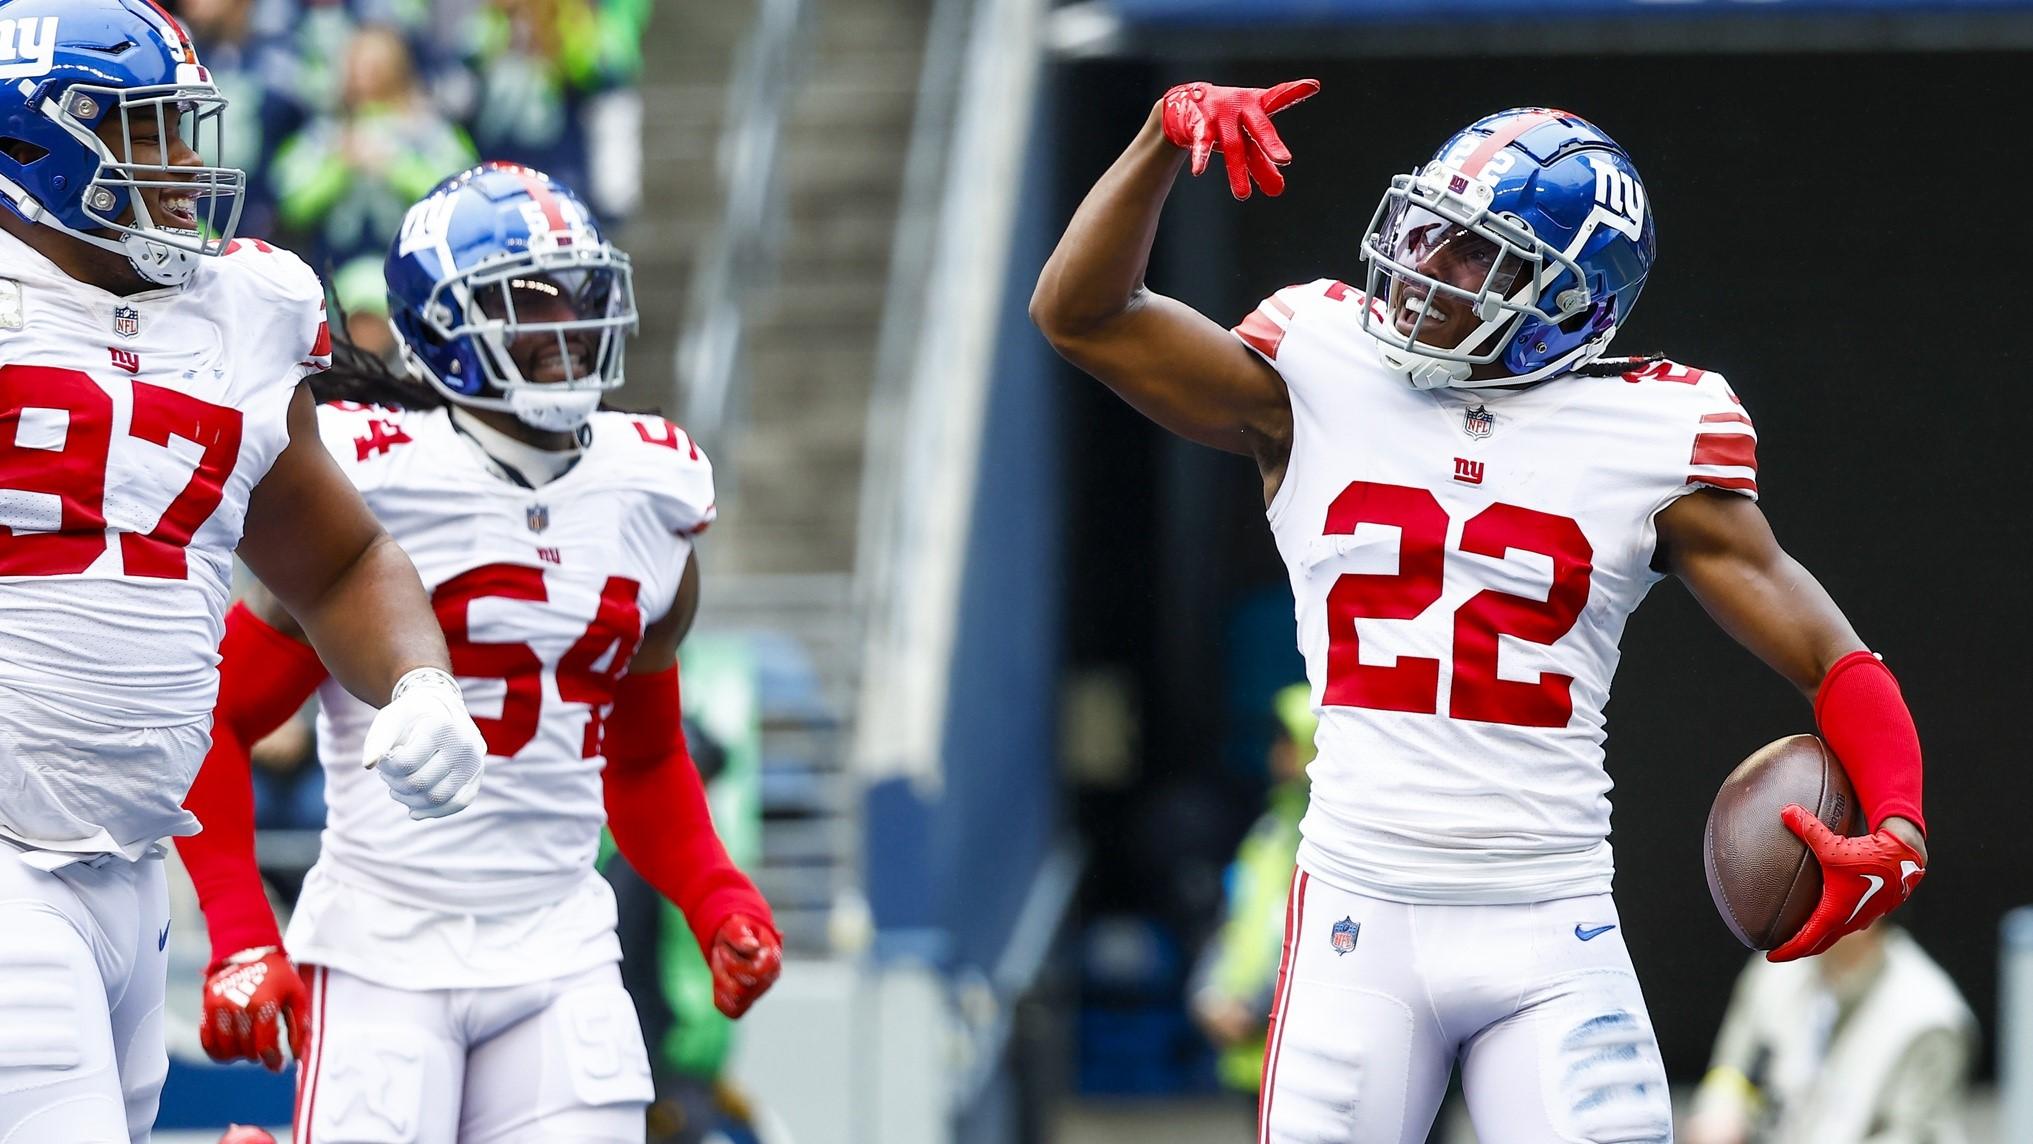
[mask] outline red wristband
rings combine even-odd
[[[1828,671],[1816,692],[1815,715],[1821,733],[1853,782],[1869,830],[1876,831],[1887,817],[1905,817],[1926,832],[1921,810],[1922,756],[1916,728],[1894,676],[1879,658],[1866,650],[1842,656]]]
[[[730,916],[746,914],[773,931],[773,917],[764,898],[728,855],[713,826],[702,782],[683,740],[677,669],[673,667],[660,672],[625,676],[618,685],[602,739],[607,765],[603,778],[609,827],[618,848],[631,867],[682,911],[702,951],[710,955],[714,935]]]

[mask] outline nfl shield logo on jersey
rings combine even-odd
[[[1353,951],[1356,947],[1360,927],[1360,923],[1354,923],[1350,917],[1346,917],[1332,925],[1330,937],[1332,948],[1340,955],[1345,955]]]
[[[1478,405],[1466,410],[1464,414],[1463,431],[1472,438],[1480,439],[1489,437],[1493,431],[1495,418],[1485,405]]]
[[[132,338],[138,336],[140,314],[137,308],[122,305],[113,309],[113,331],[120,336]]]
[[[549,516],[547,506],[540,504],[532,504],[527,507],[526,516],[527,527],[530,531],[539,533],[548,528]]]

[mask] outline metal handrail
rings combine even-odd
[[[939,776],[938,744],[946,716],[945,677],[955,631],[961,573],[986,411],[993,347],[1040,61],[1044,0],[977,0],[935,8],[936,30],[959,46],[928,44],[926,80],[937,83],[941,56],[957,57],[958,67],[924,98],[951,103],[922,118],[914,136],[894,268],[885,307],[880,367],[866,434],[856,593],[865,624],[861,703],[855,722],[855,763],[865,776],[908,775],[936,786]]]
[[[737,383],[742,363],[745,300],[752,289],[763,282],[775,260],[775,220],[779,214],[778,153],[805,13],[804,0],[760,0],[755,24],[745,42],[727,93],[727,111],[716,158],[723,206],[720,221],[695,269],[685,326],[676,346],[673,401],[694,435],[715,443],[717,456],[726,472]]]

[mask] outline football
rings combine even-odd
[[[1802,733],[1777,740],[1756,751],[1733,770],[1719,789],[1708,817],[1704,837],[1706,876],[1714,904],[1733,934],[1751,949],[1768,950],[1783,944],[1804,925],[1822,893],[1822,874],[1809,848],[1781,822],[1781,809],[1791,802],[1805,807],[1838,835],[1851,835],[1856,801],[1853,786],[1833,754],[1817,736]]]

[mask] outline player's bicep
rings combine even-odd
[[[690,628],[699,606],[700,588],[696,553],[687,556],[686,565],[670,609],[645,629],[644,638],[629,666],[628,674],[651,674],[675,665],[677,649]]]
[[[324,448],[309,386],[298,385],[289,410],[289,443],[251,494],[239,554],[282,607],[294,613],[316,599],[384,533],[352,484]]]
[[[1168,430],[1202,444],[1245,455],[1263,455],[1266,443],[1277,445],[1290,441],[1291,411],[1285,384],[1279,373],[1225,329],[1182,302],[1145,290],[1133,305],[1107,321],[1079,333],[1053,332],[1051,342],[1060,355],[1107,385],[1133,407]]]
[[[1728,635],[1810,695],[1835,660],[1864,646],[1832,598],[1814,576],[1780,546],[1757,503],[1736,494],[1704,490],[1682,496],[1658,515],[1659,566],[1675,574]]]

